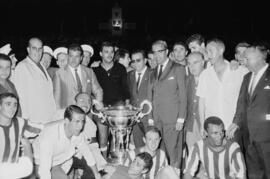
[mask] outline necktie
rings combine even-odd
[[[78,74],[77,69],[76,67],[75,72],[75,77],[77,82],[78,92],[79,93],[83,92],[82,91],[82,86],[81,81]]]
[[[252,96],[253,93],[256,85],[255,84],[256,74],[254,73],[251,83],[249,90],[250,97],[251,96]]]
[[[160,65],[159,71],[158,74],[158,78],[159,80],[162,74],[162,69],[163,71],[162,67],[163,69],[163,65]]]
[[[136,84],[136,89],[138,93],[139,90],[139,86],[141,77],[141,73],[138,73],[138,76]]]
[[[48,79],[45,71],[40,63],[37,63],[37,65],[43,73],[45,75],[46,79]]]

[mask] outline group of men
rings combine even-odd
[[[9,68],[10,79],[14,84],[17,94],[11,93],[11,89],[0,95],[0,114],[1,140],[5,143],[4,147],[0,147],[2,155],[2,162],[22,161],[23,156],[32,152],[27,152],[30,145],[25,138],[30,139],[33,150],[34,173],[31,177],[38,176],[42,178],[66,178],[72,169],[79,169],[83,171],[81,178],[100,178],[102,171],[105,178],[142,178],[177,178],[183,174],[184,178],[200,177],[198,178],[270,178],[270,139],[266,132],[270,129],[270,115],[269,106],[270,85],[267,60],[268,50],[264,45],[241,43],[236,46],[236,59],[229,62],[224,57],[225,45],[220,39],[212,39],[205,43],[202,36],[195,34],[188,39],[186,43],[176,42],[170,52],[166,41],[158,40],[153,43],[147,58],[143,50],[132,51],[130,60],[128,51],[117,52],[117,60],[114,59],[115,53],[115,47],[109,42],[102,43],[100,51],[101,62],[92,68],[88,67],[93,50],[88,46],[72,44],[67,48],[62,47],[53,51],[43,45],[42,41],[38,38],[30,38],[27,49],[28,56],[18,64],[13,72]],[[152,103],[153,108],[152,112],[133,127],[130,148],[135,148],[129,152],[126,163],[127,167],[106,167],[109,150],[109,133],[108,126],[102,123],[98,116],[92,116],[89,112],[93,103],[98,111],[105,106],[122,105],[131,105],[139,108],[141,102],[146,99]],[[46,61],[54,56],[57,60],[60,68],[55,70],[47,65]],[[19,159],[19,146],[20,142],[26,148]],[[15,112],[21,108],[21,114]],[[4,102],[9,99],[13,102]],[[29,156],[30,162],[33,157]]]

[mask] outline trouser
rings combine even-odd
[[[178,168],[182,170],[181,165],[182,167],[182,159],[184,139],[184,134],[183,130],[179,131],[176,131],[175,127],[176,123],[166,123],[160,120],[159,120],[154,124],[158,127],[161,132],[162,136],[161,149],[162,147],[165,151],[168,157],[170,165],[176,168]]]
[[[246,156],[247,166],[248,178],[251,179],[270,179],[270,142],[259,142],[252,140],[251,140],[247,148]]]
[[[145,129],[147,125],[143,122],[145,121],[141,121],[141,122],[135,124],[133,127],[132,133],[134,142],[135,148],[139,148],[145,146],[145,144],[143,140],[143,138],[145,134]]]
[[[62,168],[61,165],[62,164],[55,166],[54,165],[51,169],[51,179],[70,179],[69,177]],[[35,165],[34,168],[33,174],[30,176],[26,178],[28,179],[37,179],[41,178],[38,173],[39,167],[39,165]]]
[[[72,168],[77,169],[82,169],[83,171],[83,176],[82,174],[81,179],[95,179],[95,177],[93,173],[91,168],[88,165],[86,161],[83,157],[80,159],[76,157],[73,157],[73,161]]]

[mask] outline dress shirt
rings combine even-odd
[[[249,84],[249,88],[248,89],[252,88],[251,87],[251,84],[253,80],[255,80],[254,82],[253,93],[259,81],[264,73],[268,67],[270,65],[267,64],[259,70],[256,75],[253,73],[255,72],[252,72],[252,76]],[[255,79],[252,78],[254,78],[254,77],[255,76]]]
[[[47,125],[33,143],[34,156],[35,162],[39,167],[38,174],[39,172],[40,179],[51,179],[51,173],[50,171],[53,166],[61,165],[70,160],[76,153],[75,148],[83,155],[89,166],[94,166],[96,163],[95,159],[88,147],[81,132],[80,136],[72,136],[71,139],[67,138],[64,128],[64,120],[57,121],[47,124]],[[70,163],[70,166],[65,169],[67,173],[70,167],[72,163]]]
[[[162,73],[163,73],[166,67],[168,62],[169,62],[169,58],[167,58],[166,61],[165,61],[161,64],[158,65],[158,73],[160,71],[161,65],[163,65],[162,69]]]
[[[213,66],[207,68],[200,74],[197,92],[196,95],[200,97],[205,99],[205,119],[211,116],[216,116],[222,119],[224,123],[226,130],[232,122],[236,110],[237,102],[243,78],[246,73],[242,70],[238,68],[237,70],[231,70],[230,67],[229,62],[225,61],[226,65],[226,68],[222,77],[222,80],[219,79],[215,70]]]
[[[82,79],[81,66],[80,65],[76,68],[77,70],[77,72],[81,81],[82,84]],[[70,69],[75,81],[76,81],[77,85],[78,83],[76,79],[75,72],[75,68],[74,68],[70,66],[69,67]]]
[[[139,75],[140,72],[140,81],[138,87],[138,89],[140,85],[144,74],[147,68],[146,66],[141,72],[136,71],[135,73],[136,81],[137,82]]]

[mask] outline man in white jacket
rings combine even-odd
[[[28,56],[16,66],[14,76],[14,83],[17,90],[20,101],[22,112],[22,117],[29,120],[29,122],[33,124],[42,125],[50,121],[53,115],[56,110],[56,105],[54,99],[53,92],[53,88],[52,81],[47,71],[40,63],[41,58],[43,54],[43,44],[41,40],[37,38],[31,38],[27,48]]]

